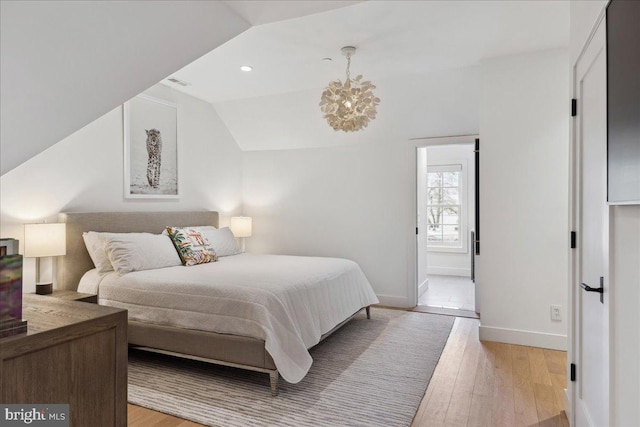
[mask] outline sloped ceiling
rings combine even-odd
[[[352,1],[184,1],[180,0],[150,1],[63,1],[51,0],[35,2],[2,0],[0,16],[1,69],[0,76],[0,159],[2,175],[139,93],[152,86],[173,72],[239,34],[251,26],[323,11],[356,3]]]
[[[223,2],[121,2],[99,1],[94,2],[56,1],[36,2],[2,1],[0,17],[1,44],[0,103],[1,174],[5,173],[159,81],[175,70],[199,57],[247,29],[250,25]]]
[[[187,87],[171,86],[212,103],[243,150],[299,148],[360,142],[372,138],[401,138],[427,136],[438,130],[428,126],[429,120],[421,127],[415,123],[420,114],[433,110],[428,104],[434,95],[446,98],[433,79],[442,79],[453,88],[479,83],[477,66],[485,58],[567,47],[569,39],[569,1],[521,1],[367,1],[294,19],[255,26],[172,75],[191,84]],[[382,99],[378,117],[367,130],[346,136],[328,129],[317,106],[322,88],[331,80],[344,78],[346,62],[339,50],[348,44],[359,48],[352,60],[352,74],[362,74],[379,86],[377,92]],[[477,87],[467,97],[455,89],[450,95],[462,96],[460,102],[477,100]],[[457,84],[447,79],[449,70],[467,70],[452,73],[459,79]],[[255,68],[249,73],[238,70],[242,64]]]
[[[268,23],[281,21],[322,12],[358,3],[363,0],[347,1],[349,0],[334,0],[330,1],[312,0],[229,0],[224,2],[234,10],[248,22],[254,26]]]
[[[454,105],[418,125],[420,116],[434,111],[432,94],[446,98],[447,85],[467,91],[454,91],[462,103],[477,100],[477,64],[485,58],[567,46],[569,1],[256,1],[71,2],[59,1],[35,2],[1,1],[0,144],[1,175],[165,77],[173,76],[191,83],[190,87],[169,86],[214,104],[242,150],[315,147],[363,141],[372,138],[402,138],[427,135],[438,130],[425,124],[456,115],[467,118],[474,105],[455,111]],[[338,49],[351,44],[359,49],[353,60],[352,71],[374,81],[383,100],[379,117],[365,133],[342,135],[327,130],[316,107],[320,91],[331,80],[344,77],[345,62]],[[251,73],[239,72],[239,66],[246,64],[255,67]],[[474,119],[464,121],[472,133]],[[180,65],[201,57],[173,74]],[[449,73],[459,81],[446,80]],[[437,79],[448,82],[438,87]]]

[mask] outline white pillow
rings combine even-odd
[[[200,231],[203,236],[207,239],[218,257],[240,254],[241,251],[232,232],[228,227],[226,227],[219,229],[205,229]]]
[[[214,231],[218,229],[217,228],[213,226],[179,226],[181,227],[176,226],[172,226],[172,228],[179,228],[190,229],[194,230],[198,232],[210,231]],[[165,235],[169,235],[167,230],[166,226],[161,234]]]
[[[114,270],[108,257],[105,246],[105,243],[102,236],[109,233],[102,233],[90,231],[83,233],[83,240],[90,256],[99,274],[105,274]]]
[[[182,265],[182,262],[169,236],[146,233],[111,233],[103,236],[106,246],[106,251],[113,267],[116,272],[121,275],[129,272],[161,268]]]

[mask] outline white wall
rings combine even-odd
[[[408,159],[401,140],[394,143],[377,143],[364,146],[253,152],[244,152],[244,213],[255,218],[253,236],[247,240],[247,250],[251,252],[344,257],[358,262],[384,304],[407,305],[408,291],[406,240],[406,218],[410,209],[409,176],[403,172],[407,169]]]
[[[48,1],[41,2],[5,1],[0,2],[0,49],[1,53],[0,88],[0,105],[1,175],[5,173],[189,63],[247,29],[250,25],[224,2],[188,1],[147,2],[143,1]]]
[[[408,129],[385,127],[387,138],[379,138],[372,124],[360,137],[371,137],[369,141],[337,146],[330,131],[325,147],[289,150],[250,151],[244,153],[243,201],[245,214],[254,217],[254,235],[247,240],[247,250],[252,252],[346,257],[359,263],[383,303],[389,305],[410,306],[415,290],[413,272],[409,278],[408,248],[411,231],[415,229],[414,194],[411,189],[416,176],[410,170],[410,142],[404,136]],[[431,136],[477,132],[477,100],[479,84],[477,68],[423,76],[429,82],[419,87],[440,85],[439,89],[426,93],[413,93],[405,102],[394,107],[414,116],[411,131],[421,136]],[[316,120],[328,128],[318,111],[314,112]],[[315,142],[317,136],[309,129],[305,134]],[[260,115],[246,113],[260,121]],[[292,129],[297,132],[298,127],[292,122]]]
[[[473,145],[453,145],[449,146],[431,146],[426,148],[428,166],[448,164],[463,164],[466,181],[465,198],[466,207],[463,208],[463,220],[466,225],[466,229],[462,237],[464,252],[449,252],[430,250],[426,253],[428,274],[449,275],[470,277],[470,265],[469,232],[474,228],[475,220],[474,201],[475,169]]]
[[[211,105],[159,84],[144,93],[176,103],[178,107],[178,125],[180,185],[180,200],[155,200],[123,199],[123,118],[120,106],[4,175],[0,179],[0,236],[20,239],[23,248],[23,224],[45,220],[55,221],[59,212],[88,211],[140,211],[163,210],[216,210],[220,212],[223,225],[231,215],[241,213],[242,189],[242,153]],[[34,289],[34,259],[25,259],[24,272],[24,290],[31,293]]]
[[[482,316],[480,334],[481,339],[552,348],[566,349],[567,276],[568,272],[567,246],[568,242],[568,193],[569,77],[567,73],[568,50],[550,50],[536,53],[504,57],[487,60],[482,65],[482,91],[480,109],[480,210],[481,252],[476,261],[480,264],[477,279],[481,292]],[[550,321],[550,304],[559,304],[565,314],[562,322]]]

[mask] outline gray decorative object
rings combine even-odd
[[[280,383],[278,397],[273,397],[267,392],[269,379],[264,374],[139,351],[131,351],[129,359],[129,402],[206,425],[235,427],[254,426],[382,426],[409,426],[421,401],[448,337],[454,321],[453,317],[374,308],[369,321],[363,312],[310,351],[315,362],[306,377],[298,384]]]

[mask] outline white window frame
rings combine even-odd
[[[457,253],[468,253],[468,189],[467,164],[466,160],[461,160],[449,163],[427,164],[427,173],[432,172],[460,172],[458,187],[459,189],[459,222],[460,240],[458,245],[446,244],[441,244],[441,242],[429,242],[427,238],[427,252],[434,252]],[[425,184],[425,189],[429,188]],[[427,201],[427,207],[429,206]]]

